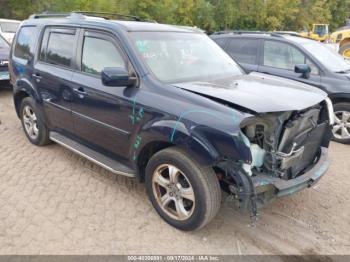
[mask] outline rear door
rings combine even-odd
[[[226,52],[248,72],[254,71],[258,71],[258,66],[259,46],[260,40],[253,38],[239,38],[233,37],[235,38],[230,38],[225,48]]]
[[[106,67],[122,67],[127,68],[129,64],[116,39],[107,33],[90,30],[82,30],[80,37],[77,62],[79,65],[80,71],[75,72],[73,76],[73,105],[72,109],[73,113],[75,132],[81,140],[98,150],[105,150],[117,155],[126,157],[125,152],[128,152],[129,140],[129,136],[133,128],[130,119],[130,113],[132,109],[132,99],[125,95],[134,87],[112,87],[103,85],[101,79],[101,71]]]
[[[42,40],[40,55],[38,60],[35,64],[32,76],[37,83],[38,90],[44,104],[45,109],[45,113],[50,124],[50,128],[62,132],[73,133],[73,122],[71,110],[72,92],[71,82],[73,74],[73,68],[75,67],[73,58],[76,51],[77,36],[78,29],[72,28],[63,28],[47,27]]]
[[[319,86],[321,81],[319,68],[312,62],[302,50],[293,45],[284,42],[273,40],[265,40],[263,44],[263,54],[262,54],[259,68],[259,72],[278,76],[288,78],[316,86]],[[303,78],[301,74],[293,72],[296,64],[308,64],[311,68],[312,71],[308,79]]]

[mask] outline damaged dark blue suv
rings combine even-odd
[[[11,80],[14,87],[14,103],[25,133],[31,143],[42,146],[54,141],[113,172],[145,181],[148,195],[155,209],[166,222],[181,230],[193,230],[203,227],[217,214],[221,203],[221,189],[233,195],[242,210],[248,210],[254,216],[258,207],[277,197],[291,194],[312,185],[322,177],[328,168],[327,151],[330,138],[333,113],[332,105],[324,92],[304,84],[276,77],[255,73],[248,75],[218,46],[198,29],[139,21],[138,17],[126,17],[133,21],[111,20],[95,15],[76,12],[68,14],[49,14],[33,15],[20,26],[11,52],[10,65]]]

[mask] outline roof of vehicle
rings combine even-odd
[[[240,38],[244,37],[251,38],[262,38],[266,39],[271,38],[278,39],[282,39],[296,43],[300,44],[314,42],[315,40],[296,35],[294,32],[272,32],[252,31],[239,31],[235,32],[225,33],[210,35],[214,39],[223,38],[236,37]]]
[[[22,21],[10,19],[1,19],[0,17],[0,22],[14,22],[19,23]]]
[[[10,45],[6,39],[1,35],[0,36],[0,41],[3,41],[7,46],[8,47],[10,47]],[[0,42],[1,43],[3,42]],[[1,47],[1,44],[0,45]]]
[[[160,24],[153,21],[146,20],[142,20],[141,18],[134,16],[119,14],[110,14],[115,15],[116,18],[125,18],[120,20],[118,19],[109,19],[108,17],[104,16],[93,15],[93,12],[82,12],[77,12],[68,13],[48,14],[45,13],[37,15],[35,14],[30,16],[29,19],[24,22],[24,24],[58,24],[62,25],[66,24],[85,25],[95,25],[103,27],[117,27],[123,30],[128,31],[158,31],[181,32],[185,32],[189,33],[198,32],[203,32],[199,29],[194,27],[172,25],[164,24]],[[110,13],[100,13],[103,14],[108,14]]]

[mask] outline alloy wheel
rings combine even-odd
[[[23,110],[23,116],[22,114],[25,130],[27,134],[32,140],[36,140],[38,138],[39,134],[39,130],[38,126],[37,117],[32,108],[28,105],[26,105]]]
[[[191,184],[186,176],[183,172],[173,165],[167,164],[163,164],[156,169],[153,174],[152,183],[153,193],[158,203],[158,204],[165,213],[174,219],[179,220],[185,220],[189,218],[193,213],[195,206],[195,196],[193,188]]]
[[[338,111],[336,112],[335,113],[335,124],[333,127],[333,134],[335,138],[340,139],[349,139],[350,137],[350,112],[344,111]]]

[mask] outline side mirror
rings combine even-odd
[[[125,69],[120,67],[107,67],[103,69],[101,74],[101,78],[103,85],[108,86],[119,87],[126,86],[130,86],[136,83],[136,78],[133,78],[129,76],[129,72]]]
[[[301,76],[306,79],[310,78],[311,69],[309,65],[305,64],[298,64],[300,65],[295,65],[295,70],[294,68],[295,73],[299,73],[303,75]]]

